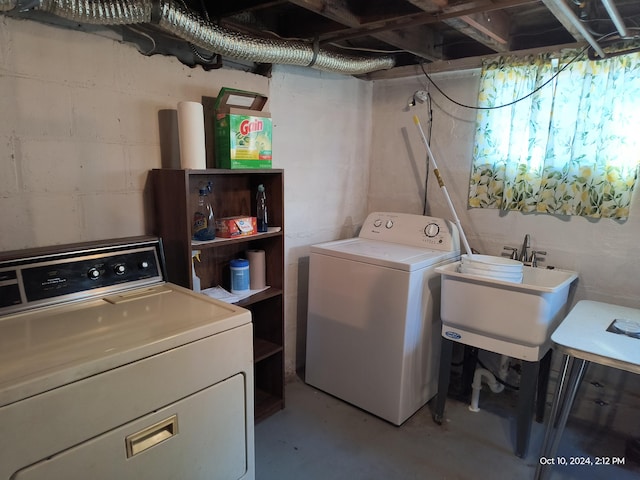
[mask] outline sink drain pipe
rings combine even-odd
[[[492,392],[499,393],[504,390],[504,385],[498,382],[494,375],[489,370],[482,368],[476,368],[472,385],[472,396],[471,403],[468,408],[473,412],[477,412],[480,410],[478,406],[480,391],[482,387],[482,380],[484,379],[486,384],[487,384]]]
[[[509,368],[510,364],[510,357],[506,355],[501,355],[500,364],[498,372],[498,377],[502,382],[506,382]]]

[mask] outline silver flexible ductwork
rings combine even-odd
[[[0,0],[0,11],[37,9],[77,23],[104,25],[123,25],[147,23],[154,24],[161,29],[187,42],[213,53],[228,57],[260,63],[285,64],[312,67],[321,70],[356,75],[393,67],[395,63],[393,57],[385,56],[372,58],[344,55],[322,49],[315,45],[301,41],[275,40],[253,37],[213,24],[189,12],[180,5],[169,0]]]

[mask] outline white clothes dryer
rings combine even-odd
[[[440,348],[440,274],[435,272],[436,267],[458,260],[460,255],[459,234],[454,224],[443,219],[403,213],[375,212],[367,217],[358,237],[311,246],[305,382],[396,425],[401,424],[436,395]]]
[[[160,480],[177,479],[200,480],[255,480],[254,428],[253,333],[250,310],[227,304],[165,281],[160,239],[151,237],[136,237],[0,253],[0,480]]]

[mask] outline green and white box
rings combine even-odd
[[[261,111],[268,98],[260,94],[227,88],[223,88],[217,98],[215,106],[215,148],[216,164],[218,168],[241,169],[272,168],[272,122],[269,113]]]

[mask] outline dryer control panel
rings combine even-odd
[[[153,237],[129,237],[129,238],[44,247],[27,250],[8,252],[0,254],[0,316],[21,311],[105,295],[129,289],[158,284],[164,282],[164,266],[161,239]]]
[[[359,234],[359,238],[363,238],[451,252],[460,250],[460,241],[457,227],[451,222],[441,218],[402,213],[382,212],[372,212],[366,219]]]

